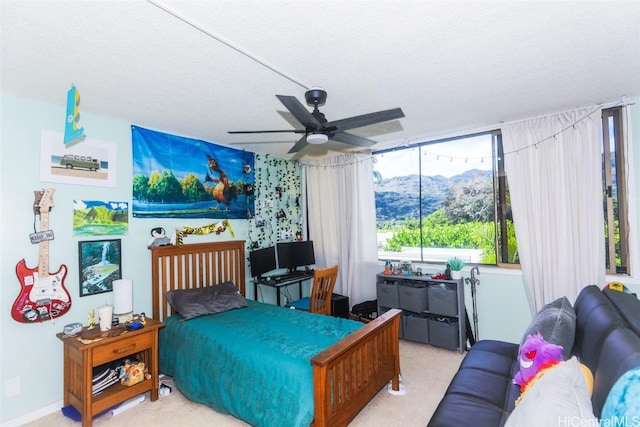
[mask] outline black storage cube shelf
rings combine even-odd
[[[376,276],[377,296],[377,304],[379,315],[391,308],[397,308],[403,311],[400,323],[400,338],[417,342],[430,344],[462,353],[466,350],[466,312],[464,308],[464,284],[462,279],[453,280],[437,279],[427,276],[390,275],[379,272]]]
[[[444,284],[431,283],[428,289],[428,294],[430,313],[446,316],[457,316],[458,312],[456,289],[448,284]]]

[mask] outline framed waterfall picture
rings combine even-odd
[[[112,291],[112,285],[113,281],[122,278],[121,265],[121,239],[112,239],[108,240],[78,241],[79,267],[80,297]]]

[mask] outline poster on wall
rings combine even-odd
[[[65,145],[63,141],[63,133],[43,129],[41,136],[40,180],[46,182],[55,182],[71,184],[110,187],[116,187],[116,163],[117,151],[116,144],[91,138],[84,139],[81,143]]]
[[[78,242],[79,270],[80,297],[106,292],[111,292],[113,289],[113,281],[122,278],[122,272],[121,262],[122,258],[121,239],[110,239],[108,240],[82,241]]]
[[[177,136],[132,126],[133,172],[133,216],[140,218],[202,218],[225,219],[247,219],[254,215],[254,153],[221,146],[204,141]]]
[[[128,232],[128,220],[129,202],[113,201],[79,200],[73,200],[73,236],[80,236],[126,235]]]

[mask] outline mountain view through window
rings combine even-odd
[[[494,170],[499,170],[494,159],[495,133],[487,133],[462,138],[452,139],[406,148],[375,153],[373,166],[374,170],[377,228],[378,254],[380,259],[399,260],[410,260],[444,263],[450,258],[456,257],[468,263],[487,264],[496,264],[496,237],[499,229],[495,221],[496,214]],[[512,255],[516,253],[512,221],[507,220],[507,232],[513,235]]]

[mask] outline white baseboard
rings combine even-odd
[[[34,411],[21,416],[16,417],[5,422],[0,423],[4,427],[18,427],[36,420],[58,411],[60,411],[63,406],[63,401],[58,401]]]

